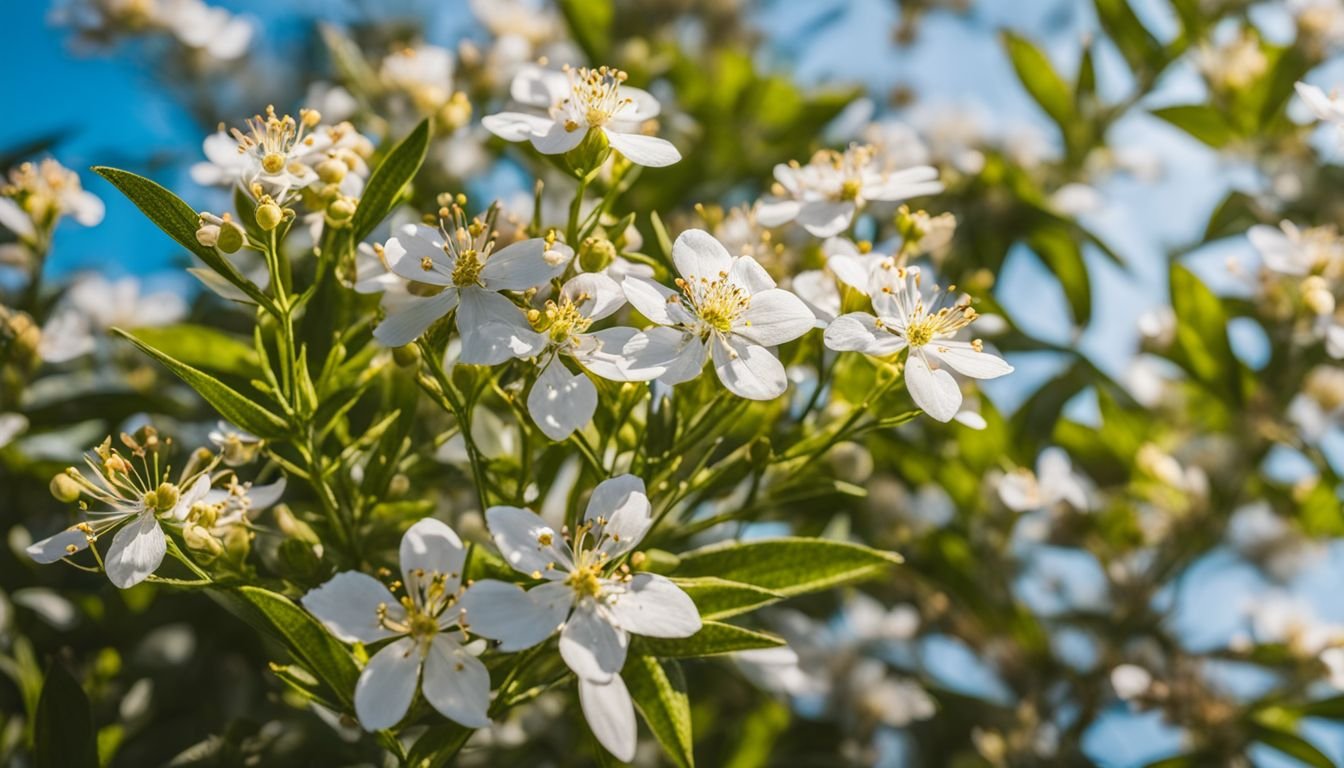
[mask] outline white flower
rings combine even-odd
[[[404,346],[419,337],[433,322],[455,310],[462,343],[461,363],[494,365],[513,357],[530,357],[540,352],[540,341],[520,308],[498,292],[528,290],[561,275],[573,255],[572,249],[550,237],[519,241],[494,252],[494,206],[487,214],[468,223],[464,212],[456,204],[439,228],[415,224],[404,225],[383,249],[389,268],[402,278],[439,291],[383,306],[389,313],[374,331],[375,338],[388,347]]]
[[[100,274],[85,274],[76,278],[44,326],[39,352],[43,360],[53,363],[65,362],[91,352],[96,345],[96,336],[113,327],[133,328],[166,326],[180,321],[187,315],[188,307],[184,297],[173,291],[144,292],[140,281],[130,276],[110,280]]]
[[[845,286],[867,296],[869,285],[869,276],[873,267],[887,257],[868,248],[862,249],[851,240],[832,236],[823,243],[822,252],[826,259],[825,270],[809,270],[798,273],[791,282],[792,289],[816,316],[827,324],[840,314],[842,302],[841,286]]]
[[[658,325],[636,336],[623,350],[637,368],[663,368],[657,379],[669,385],[696,378],[710,355],[719,378],[730,391],[747,399],[768,400],[783,394],[788,382],[786,371],[770,347],[796,339],[815,326],[815,316],[797,296],[780,288],[751,256],[732,257],[720,242],[703,230],[687,230],[674,243],[672,257],[680,274],[677,292],[653,282],[630,277],[623,282],[627,298],[637,310]]]
[[[67,473],[80,487],[84,493],[105,506],[103,510],[89,513],[93,518],[29,546],[26,551],[38,563],[52,563],[86,549],[100,536],[118,528],[103,561],[108,578],[117,587],[127,589],[143,581],[159,567],[166,553],[167,542],[161,523],[179,524],[186,519],[193,506],[204,500],[212,485],[208,474],[202,473],[179,484],[164,482],[154,485],[149,472],[127,471],[128,463],[113,451],[100,465],[91,456],[87,460],[94,479],[73,470]]]
[[[1344,243],[1332,226],[1326,226],[1300,229],[1290,221],[1284,220],[1277,229],[1266,225],[1255,225],[1247,231],[1247,237],[1262,257],[1265,267],[1280,274],[1292,276],[1304,276],[1311,273],[1344,270]]]
[[[167,27],[185,47],[201,50],[211,57],[221,61],[230,61],[245,55],[252,38],[253,26],[247,19],[236,16],[222,8],[207,5],[199,0],[159,0],[160,4],[157,21]]]
[[[360,572],[344,571],[302,598],[302,605],[342,641],[369,644],[392,639],[372,656],[359,678],[355,692],[355,710],[361,724],[369,731],[391,728],[405,716],[414,697],[418,682],[425,699],[442,715],[472,729],[489,726],[488,711],[490,692],[489,674],[473,644],[465,646],[452,636],[460,624],[460,610],[456,600],[467,552],[456,533],[444,523],[426,517],[407,530],[400,544],[400,565],[406,596],[398,600],[378,579]]]
[[[954,334],[974,321],[977,315],[964,299],[950,306],[939,307],[941,295],[936,287],[928,299],[921,292],[919,267],[898,267],[888,260],[872,269],[870,294],[877,316],[860,311],[843,315],[829,325],[824,336],[826,345],[837,351],[858,351],[878,357],[887,357],[909,348],[905,371],[906,385],[916,405],[938,421],[947,422],[957,414],[963,398],[956,380],[940,363],[966,376],[978,379],[992,379],[1012,372],[1013,367],[997,356],[984,351],[979,340],[969,342],[952,340]]]
[[[431,112],[447,103],[452,94],[452,82],[454,63],[452,52],[444,48],[431,45],[402,48],[383,59],[379,74],[383,83],[390,88],[406,93],[420,110]]]
[[[95,226],[101,222],[105,211],[104,203],[91,193],[82,189],[79,176],[48,157],[39,163],[25,162],[10,172],[7,182],[0,186],[0,224],[29,244],[35,243],[40,233],[52,230],[60,218],[71,215],[82,226]]]
[[[538,362],[542,369],[528,396],[527,405],[535,423],[551,440],[563,440],[590,421],[596,408],[598,392],[585,372],[571,373],[562,360],[562,355],[573,359],[583,370],[614,381],[648,380],[658,376],[659,369],[637,370],[621,352],[637,333],[634,328],[618,327],[589,332],[592,323],[609,316],[625,304],[625,297],[619,285],[609,276],[599,273],[581,273],[564,284],[557,301],[547,301],[545,309],[535,312],[539,327],[539,343],[544,346]]]
[[[0,412],[0,449],[11,443],[26,431],[29,425],[29,420],[23,414],[16,412]]]
[[[1330,123],[1338,127],[1344,127],[1344,98],[1336,93],[1328,94],[1319,87],[1302,82],[1296,82],[1295,88],[1298,95],[1306,105],[1316,119]]]
[[[224,463],[228,466],[235,467],[247,464],[255,459],[263,443],[261,439],[224,421],[219,421],[215,429],[209,433],[208,439],[219,448]]]
[[[562,72],[528,65],[512,81],[510,92],[513,100],[546,113],[508,111],[484,117],[481,123],[491,132],[508,141],[529,141],[542,154],[563,154],[578,146],[590,130],[600,130],[612,148],[637,165],[656,167],[671,165],[681,159],[680,153],[668,140],[640,133],[641,124],[658,116],[661,106],[652,95],[641,89],[624,85],[626,73],[610,68],[567,68]]]
[[[365,161],[372,151],[372,143],[347,122],[332,126],[320,126],[321,115],[313,110],[301,109],[298,121],[289,115],[278,116],[273,107],[268,107],[265,116],[257,115],[246,121],[247,130],[218,131],[205,139],[203,146],[207,161],[191,166],[191,177],[196,183],[207,186],[228,186],[240,184],[250,192],[257,184],[263,193],[280,200],[297,190],[324,183],[319,167],[329,160],[334,161],[326,178],[335,179],[331,171],[341,178],[335,182],[343,195],[358,196],[370,171]]]
[[[502,581],[486,580],[473,583],[461,600],[470,631],[500,641],[501,651],[517,651],[539,644],[560,627],[559,651],[566,664],[578,677],[580,703],[597,740],[620,760],[629,761],[634,755],[636,737],[633,704],[619,674],[625,662],[630,634],[658,637],[687,637],[699,631],[702,622],[694,604],[682,589],[663,576],[644,572],[631,574],[617,563],[637,546],[653,523],[643,481],[628,474],[604,481],[593,490],[583,521],[572,537],[563,537],[529,509],[501,506],[487,509],[487,521],[495,542],[505,559],[519,572],[545,582],[529,590]]]
[[[1050,447],[1041,452],[1037,460],[1036,473],[1020,468],[1004,476],[998,486],[999,497],[1009,509],[1019,512],[1051,508],[1062,502],[1066,502],[1076,510],[1085,511],[1089,508],[1087,491],[1081,477],[1074,472],[1068,455],[1062,448]]]
[[[1133,700],[1147,693],[1152,683],[1152,676],[1145,668],[1132,664],[1120,664],[1112,669],[1110,676],[1111,685],[1118,697],[1125,701]]]
[[[794,220],[816,237],[830,237],[845,231],[868,201],[897,201],[916,196],[940,192],[943,188],[936,169],[930,166],[919,166],[891,173],[881,167],[872,147],[855,145],[842,152],[826,150],[817,153],[807,165],[783,164],[775,166],[774,175],[777,182],[772,195],[759,201],[756,210],[757,220],[764,226],[775,228]]]

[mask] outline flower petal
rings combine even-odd
[[[566,619],[573,603],[573,593],[570,587],[560,582],[548,582],[527,591],[515,584],[489,579],[474,582],[466,591],[460,601],[467,627],[472,634],[500,641],[499,651],[514,652],[534,646],[543,641],[556,631]]]
[[[838,234],[848,228],[852,222],[856,211],[856,205],[851,201],[819,201],[804,202],[798,212],[796,221],[815,237],[830,237]]]
[[[550,573],[553,568],[559,567],[567,571],[572,564],[567,553],[560,549],[563,545],[560,535],[538,516],[529,510],[510,506],[496,506],[488,509],[486,513],[487,524],[496,545],[504,559],[517,571],[538,578]]]
[[[931,344],[924,350],[929,354],[944,362],[954,370],[966,376],[978,379],[993,379],[1010,373],[1015,369],[1005,361],[992,353],[978,351],[967,342],[955,341],[943,341]]]
[[[600,684],[580,678],[578,684],[580,704],[590,728],[598,742],[621,762],[629,762],[634,759],[637,743],[637,734],[634,709],[627,687],[619,676],[614,676],[608,683]]]
[[[605,683],[617,676],[624,664],[628,650],[629,638],[625,632],[614,625],[611,619],[593,598],[585,598],[577,604],[561,631],[559,646],[560,653],[569,668],[581,678],[601,683]]]
[[[857,351],[875,356],[882,357],[897,353],[907,345],[904,338],[877,326],[877,318],[865,312],[856,312],[840,316],[831,322],[824,333],[824,342],[828,348],[838,351]]]
[[[545,347],[545,338],[531,328],[521,310],[506,298],[494,292],[475,287],[461,289],[457,321],[462,343],[460,362],[471,364],[496,365],[514,357],[531,357]]]
[[[701,629],[702,623],[697,607],[683,590],[664,576],[645,572],[635,574],[626,587],[626,591],[619,594],[608,607],[618,626],[630,633],[652,637],[673,638],[689,637]]]
[[[734,394],[751,400],[770,400],[786,392],[788,381],[784,367],[771,351],[735,334],[725,338],[719,338],[711,342],[715,370],[723,384]]]
[[[490,679],[488,670],[480,660],[466,651],[458,642],[444,635],[437,635],[432,642],[425,660],[422,688],[425,699],[442,715],[469,728],[482,728],[490,725],[487,713],[490,702]]]
[[[915,404],[937,421],[948,422],[955,416],[962,402],[962,394],[954,378],[944,369],[931,369],[921,354],[910,354],[905,369],[906,385]]]
[[[355,571],[346,571],[337,574],[322,585],[304,595],[300,602],[304,608],[328,628],[333,635],[345,642],[372,643],[398,634],[381,626],[379,619],[380,606],[391,620],[401,620],[405,617],[404,609],[384,584],[368,574]]]
[[[399,299],[395,307],[389,307],[386,316],[373,331],[373,336],[383,345],[389,347],[399,347],[411,343],[424,333],[435,321],[445,316],[457,306],[459,293],[456,289],[448,288],[431,297],[407,297]]]
[[[105,568],[110,581],[117,587],[125,589],[140,583],[159,567],[166,552],[166,537],[153,511],[144,511],[135,516],[117,532],[105,557]]]
[[[528,63],[520,67],[510,84],[510,98],[522,104],[545,109],[552,106],[562,98],[570,95],[571,88],[568,76],[564,73],[553,69],[549,69]]]
[[[680,275],[688,281],[703,278],[713,281],[718,280],[720,275],[727,275],[733,267],[733,260],[724,245],[706,231],[698,229],[691,229],[682,233],[673,244],[672,257]]]
[[[578,310],[586,317],[594,321],[604,319],[619,310],[625,303],[626,299],[620,284],[604,273],[580,273],[566,282],[562,288],[561,293],[577,305]]]
[[[83,531],[73,527],[28,546],[25,551],[35,562],[42,564],[48,564],[56,562],[79,551],[86,549],[89,545],[88,535]]]
[[[557,121],[551,124],[545,133],[535,133],[529,137],[532,144],[538,152],[548,155],[563,154],[577,147],[583,140],[587,132],[579,129],[568,130],[564,124]]]
[[[537,237],[511,244],[492,254],[485,262],[480,274],[483,284],[490,291],[515,290],[525,290],[539,286],[563,273],[567,265],[567,261],[552,263],[545,258],[547,247],[545,240]]]
[[[585,521],[595,521],[594,533],[598,538],[598,548],[612,558],[618,557],[636,546],[647,532],[652,523],[651,508],[643,480],[633,475],[626,474],[605,480],[597,485],[590,498],[584,516]],[[596,524],[599,519],[604,522]]]
[[[360,676],[355,689],[354,701],[357,717],[366,731],[382,730],[396,725],[406,714],[414,697],[420,669],[421,659],[415,639],[406,637],[389,644],[372,657]]]
[[[545,435],[554,441],[562,441],[591,421],[598,402],[598,393],[592,381],[584,373],[572,374],[558,356],[552,356],[528,394],[527,406],[534,422]]]
[[[666,369],[658,367],[641,367],[623,353],[625,348],[639,332],[629,327],[614,327],[580,336],[578,346],[570,350],[570,354],[588,371],[604,378],[615,381],[648,381],[656,378]]]
[[[655,323],[662,325],[672,325],[677,322],[669,313],[669,305],[672,299],[678,296],[676,292],[651,280],[634,277],[626,277],[622,283],[623,292],[631,304],[642,314]]]
[[[409,528],[402,537],[399,554],[404,586],[414,596],[416,587],[427,587],[437,573],[444,576],[443,589],[448,594],[454,593],[461,582],[461,576],[466,557],[466,550],[457,534],[444,522],[431,518],[424,518]]]
[[[733,326],[736,334],[762,346],[775,346],[800,337],[815,326],[816,317],[798,297],[789,291],[772,288],[752,295],[750,304],[742,316],[742,324]]]
[[[503,112],[482,117],[482,126],[495,135],[507,141],[520,142],[539,135],[544,135],[556,125],[554,120],[542,116],[519,112]]]
[[[397,230],[396,236],[388,240],[384,247],[384,257],[391,271],[405,279],[434,285],[448,286],[453,284],[451,278],[455,263],[445,251],[442,233],[436,228],[421,224],[406,224]],[[430,264],[430,269],[425,269],[426,264]]]
[[[777,197],[767,197],[761,199],[756,205],[754,211],[757,223],[764,227],[771,228],[780,226],[796,219],[802,207],[802,203],[796,200]]]
[[[605,132],[611,147],[619,152],[634,164],[647,167],[663,167],[672,165],[681,160],[681,154],[672,143],[663,138],[633,133],[623,133],[607,128]]]

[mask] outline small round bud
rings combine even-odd
[[[458,91],[441,108],[438,115],[439,121],[445,130],[451,132],[468,124],[472,115],[472,107],[464,92]]]
[[[610,265],[617,254],[615,245],[610,241],[604,238],[594,236],[585,239],[582,243],[579,250],[579,265],[585,272],[598,272]]]
[[[393,358],[397,365],[404,367],[412,367],[418,365],[420,357],[419,348],[413,344],[403,346],[392,349]]]
[[[179,491],[177,487],[171,483],[164,482],[158,487],[154,493],[156,503],[155,505],[159,512],[166,512],[173,509],[176,505],[180,497]]]
[[[215,247],[218,242],[220,234],[220,226],[213,224],[203,224],[198,229],[195,234],[197,242],[201,245],[208,248]]]
[[[344,162],[336,158],[332,157],[321,162],[316,169],[318,176],[323,182],[331,184],[340,183],[346,176],[349,170],[349,166]]]
[[[64,473],[59,473],[51,479],[49,489],[53,497],[57,500],[64,503],[73,503],[81,497],[81,486],[72,478]]]
[[[327,208],[326,213],[328,219],[340,222],[349,220],[354,214],[357,206],[348,198],[338,198],[331,203]]]
[[[388,487],[388,493],[393,497],[400,497],[405,495],[410,489],[410,480],[406,474],[398,473],[392,477]]]
[[[219,557],[224,551],[224,545],[202,525],[190,524],[183,529],[183,537],[188,549],[202,556],[207,562]]]
[[[283,220],[284,216],[282,209],[275,203],[268,199],[256,208],[256,217],[258,225],[265,231],[271,231],[278,227]]]
[[[215,245],[221,252],[231,254],[237,252],[243,245],[245,241],[245,234],[242,228],[236,223],[226,218],[218,228],[217,240]]]

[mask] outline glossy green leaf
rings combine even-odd
[[[132,333],[140,342],[184,364],[198,368],[248,379],[257,378],[261,375],[258,357],[252,344],[215,328],[187,323],[165,326],[135,328]]]
[[[686,638],[657,638],[641,636],[633,639],[631,652],[661,658],[683,658],[700,657],[753,649],[777,647],[785,645],[785,641],[774,635],[719,622],[706,621],[698,633]]]
[[[412,180],[422,164],[427,150],[430,130],[429,120],[425,119],[404,139],[394,147],[372,173],[361,196],[351,223],[351,240],[357,243],[369,236],[381,221],[386,218],[395,206],[403,188]]]
[[[1093,0],[1098,19],[1108,36],[1134,71],[1157,70],[1162,66],[1163,52],[1162,45],[1145,27],[1130,6],[1128,0]]]
[[[409,751],[405,764],[410,768],[442,768],[450,763],[464,745],[474,731],[458,724],[449,722],[431,727],[420,736]]]
[[[672,660],[661,661],[649,656],[632,656],[627,661],[621,674],[637,709],[671,761],[681,768],[694,767],[693,741],[690,706],[686,683],[679,664]]]
[[[704,620],[721,619],[752,611],[783,599],[783,594],[749,584],[713,577],[672,579],[691,597]]]
[[[1196,105],[1184,105],[1161,108],[1152,111],[1153,115],[1179,128],[1198,140],[1215,149],[1221,148],[1228,144],[1235,136],[1234,131],[1219,111],[1210,105],[1200,104]]]
[[[1068,85],[1060,76],[1044,52],[1032,42],[1014,32],[1006,31],[1001,34],[1004,47],[1022,85],[1041,108],[1067,133],[1075,117],[1073,98]]]
[[[1091,317],[1091,286],[1089,276],[1080,245],[1067,229],[1047,225],[1039,229],[1029,238],[1028,244],[1058,280],[1068,302],[1075,324],[1084,326]]]
[[[674,574],[678,577],[714,577],[748,584],[775,592],[787,597],[828,589],[844,584],[876,577],[887,573],[891,566],[902,561],[899,555],[847,542],[823,539],[789,537],[742,542],[728,541],[714,544],[682,555]]]
[[[81,686],[62,663],[53,660],[48,666],[37,707],[34,725],[34,765],[38,768],[95,768],[99,765],[97,751],[97,738],[92,717],[90,702]]]
[[[1227,333],[1227,315],[1219,299],[1188,269],[1178,264],[1173,264],[1170,272],[1172,305],[1176,318],[1176,335],[1174,352],[1178,362],[1198,379],[1208,385],[1236,392],[1236,364]]]
[[[611,45],[612,26],[614,21],[615,9],[613,0],[558,0],[558,4],[571,34],[591,63],[596,65],[604,63]]]
[[[1314,768],[1335,768],[1333,761],[1310,742],[1295,733],[1259,725],[1254,728],[1253,735],[1255,740]]]
[[[144,353],[156,359],[191,387],[226,419],[244,430],[263,438],[276,438],[284,435],[288,429],[286,423],[253,400],[241,394],[210,375],[180,361],[122,330],[113,328],[112,332],[128,340]]]

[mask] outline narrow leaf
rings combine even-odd
[[[474,730],[455,723],[447,723],[429,728],[414,744],[410,750],[405,764],[413,768],[442,768],[448,765],[466,743]]]
[[[1278,751],[1316,768],[1334,768],[1334,762],[1310,742],[1296,734],[1260,725],[1253,730],[1255,740]]]
[[[53,660],[48,666],[37,707],[34,726],[35,767],[40,768],[98,768],[96,735],[89,700],[79,683],[61,663]]]
[[[1234,137],[1234,131],[1221,114],[1212,106],[1200,104],[1175,106],[1152,110],[1153,115],[1181,129],[1196,139],[1213,148],[1218,149],[1228,144]]]
[[[357,243],[365,239],[393,209],[403,188],[412,180],[423,162],[429,141],[429,119],[422,121],[409,135],[393,148],[379,166],[372,173],[360,199],[351,224],[353,242]]]
[[[700,657],[753,649],[784,646],[786,641],[774,635],[714,621],[706,621],[698,633],[686,638],[666,638],[636,637],[632,644],[632,652],[662,658],[681,658]]]
[[[249,379],[261,376],[259,361],[253,345],[220,330],[206,326],[182,323],[173,325],[156,327],[145,327],[134,329],[134,335],[142,343],[183,363],[194,367]]]
[[[784,596],[777,592],[752,585],[714,577],[672,579],[691,597],[704,620],[717,620],[749,612],[781,600]]]
[[[144,353],[156,359],[191,387],[226,419],[252,434],[265,438],[276,438],[284,435],[288,429],[286,423],[251,399],[224,384],[217,379],[164,353],[120,329],[113,328],[112,332],[128,340]]]
[[[1072,124],[1075,118],[1072,95],[1068,86],[1058,73],[1044,52],[1032,42],[1012,32],[1004,31],[1002,35],[1003,44],[1020,81],[1029,94],[1066,134],[1072,130]]]
[[[743,542],[731,541],[718,543],[684,554],[674,574],[678,577],[713,576],[770,590],[787,597],[818,591],[882,575],[893,565],[901,562],[900,555],[842,541],[791,537]]]
[[[625,665],[622,675],[638,711],[672,762],[681,768],[693,768],[694,764],[691,715],[686,683],[679,665],[673,660],[661,661],[649,656],[631,656]]]

